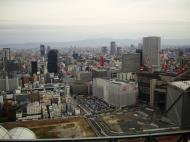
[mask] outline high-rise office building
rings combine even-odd
[[[7,63],[10,59],[11,61],[10,48],[3,48],[3,50],[0,50],[0,71],[4,71],[5,73],[6,69]]]
[[[37,74],[38,68],[37,61],[31,61],[31,71],[32,75],[35,74]]]
[[[122,71],[125,72],[137,72],[140,67],[140,54],[138,53],[129,53],[127,54],[123,54],[122,57]]]
[[[58,71],[58,50],[53,49],[49,51],[48,54],[48,66],[47,66],[49,74],[50,73],[57,73]]]
[[[6,76],[5,79],[0,79],[0,91],[5,91],[6,89],[6,91],[18,89],[19,85],[19,79],[17,78],[8,78],[8,76]]]
[[[160,63],[160,54],[159,56],[160,51],[161,41],[160,37],[156,37],[152,36],[154,37],[144,37],[143,40],[143,61],[144,65],[149,66],[154,66],[159,67]]]
[[[8,60],[7,62],[6,60],[5,70],[9,73],[16,71],[19,71],[20,69],[21,63],[16,60]]]
[[[106,46],[104,46],[101,48],[102,54],[104,54],[108,53],[108,50]]]
[[[115,41],[112,41],[110,44],[110,53],[111,55],[115,55],[116,53],[116,45]]]
[[[11,48],[3,48],[4,54],[4,60],[6,61],[7,60],[11,60],[10,49]]]
[[[46,52],[48,53],[51,49],[50,45],[49,47],[48,45],[47,48]]]
[[[40,45],[40,50],[41,56],[45,56],[45,45]]]
[[[143,55],[142,51],[143,53],[142,49],[136,49],[136,53],[139,53],[140,55],[140,65],[143,65]]]
[[[79,54],[75,51],[73,51],[73,55],[72,56],[74,60],[75,58],[75,60],[79,58]]]
[[[4,54],[3,50],[0,50],[0,70],[1,72],[4,68]]]
[[[122,53],[122,48],[121,47],[117,47],[117,56],[120,56]]]
[[[141,49],[142,51],[143,45],[142,43],[138,43],[138,49]]]

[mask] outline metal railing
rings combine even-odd
[[[140,134],[134,135],[116,136],[97,137],[93,137],[77,138],[66,138],[48,139],[44,139],[26,140],[0,140],[1,141],[31,141],[35,142],[40,141],[50,142],[51,141],[55,142],[60,142],[64,141],[73,142],[77,141],[80,142],[121,142],[139,142],[137,141],[144,142],[159,142],[159,138],[165,137],[166,138],[172,136],[176,137],[176,142],[188,142],[188,141],[190,137],[190,130],[180,130],[178,131],[162,132],[156,133]],[[169,139],[163,140],[162,138],[162,142],[170,142],[170,140]],[[174,141],[173,139],[172,142]]]

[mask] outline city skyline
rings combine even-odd
[[[155,141],[162,142],[190,142],[190,43],[190,8],[189,10],[190,0],[68,0],[0,0],[0,141],[13,141],[17,140],[32,141],[92,141],[119,142],[123,141],[138,142],[151,142]]]

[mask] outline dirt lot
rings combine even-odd
[[[0,124],[7,129],[11,129],[17,127],[25,127],[30,129],[36,134],[37,138],[65,138],[84,137],[94,137],[95,135],[95,134],[84,118],[78,117],[74,117],[70,118],[66,118],[62,120],[39,120],[31,121],[19,122],[15,122]]]

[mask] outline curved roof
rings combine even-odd
[[[4,127],[0,125],[0,139],[10,139],[9,133]]]
[[[10,134],[11,139],[36,139],[36,134],[35,136],[34,132],[27,128],[21,127],[16,127],[18,128],[14,128],[9,131],[9,136]]]

